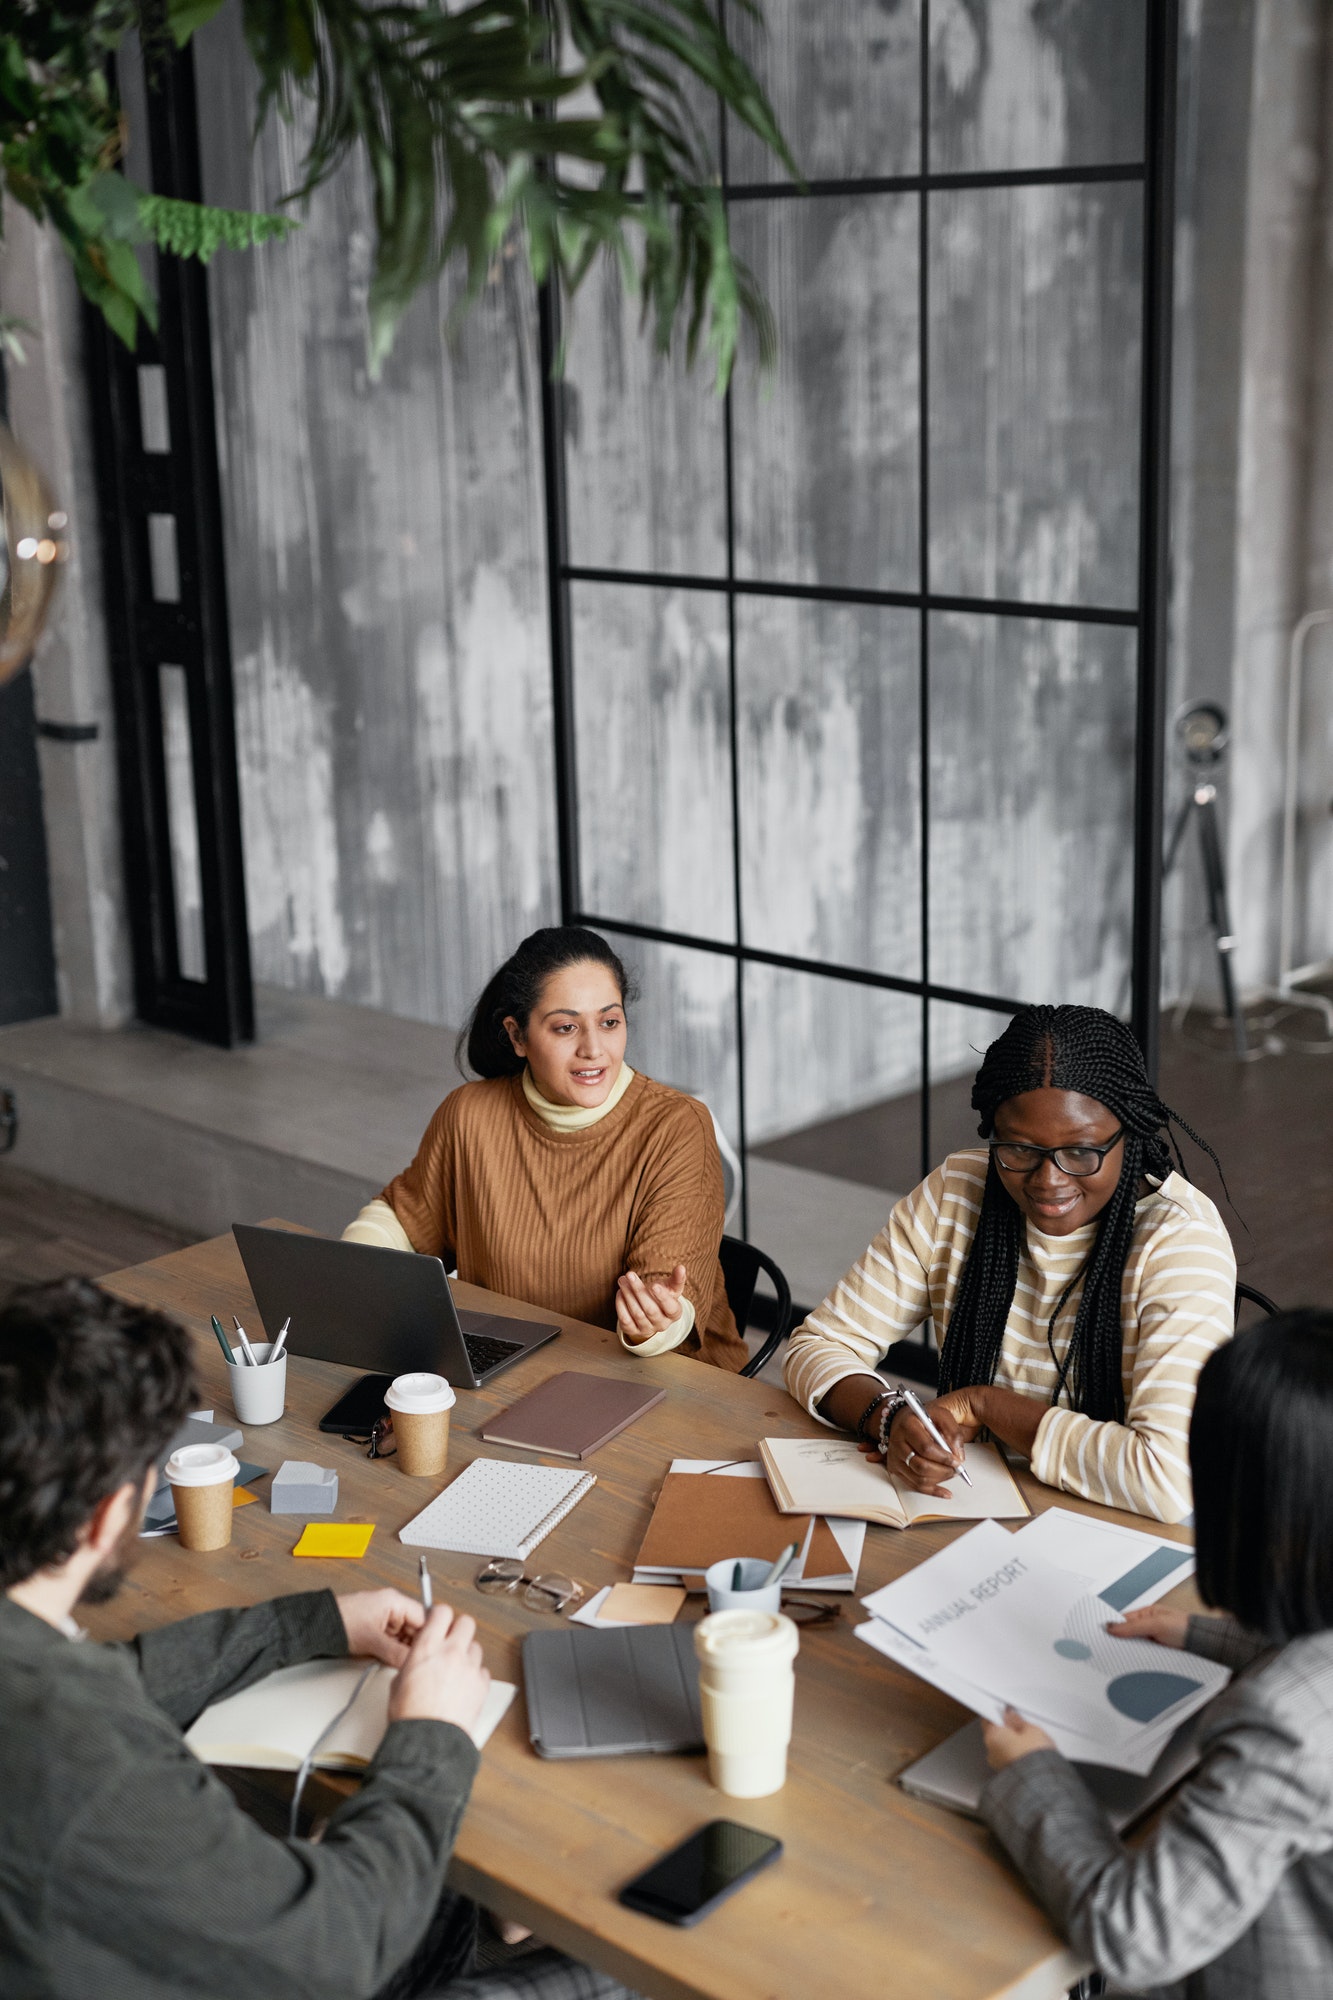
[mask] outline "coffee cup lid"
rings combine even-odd
[[[235,1479],[240,1469],[239,1462],[225,1445],[203,1443],[183,1447],[172,1454],[165,1465],[166,1476],[170,1484],[184,1486],[208,1486]]]
[[[433,1413],[453,1407],[456,1399],[454,1390],[443,1376],[428,1372],[416,1372],[394,1378],[385,1394],[384,1401],[389,1409],[406,1413]]]
[[[793,1621],[781,1613],[739,1608],[712,1613],[695,1626],[695,1650],[700,1661],[722,1664],[776,1664],[794,1657],[799,1645],[799,1635]]]

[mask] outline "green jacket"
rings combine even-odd
[[[362,2000],[384,1985],[422,1939],[441,1894],[450,1853],[477,1768],[477,1750],[461,1728],[417,1719],[392,1724],[358,1794],[338,1808],[320,1845],[275,1839],[249,1819],[223,1784],[185,1748],[181,1733],[209,1703],[284,1665],[347,1652],[344,1628],[331,1592],[287,1596],[246,1609],[206,1613],[145,1635],[126,1647],[74,1642],[0,1593],[0,1992],[6,2000],[330,2000]]]

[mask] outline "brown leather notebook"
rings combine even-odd
[[[582,1461],[665,1398],[665,1390],[611,1377],[565,1372],[554,1376],[487,1422],[479,1433],[484,1440]]]
[[[636,1559],[636,1567],[674,1570],[699,1575],[713,1562],[732,1556],[774,1560],[792,1540],[803,1546],[810,1518],[780,1514],[764,1479],[670,1472],[664,1479],[659,1497]],[[803,1578],[845,1575],[849,1565],[825,1519],[817,1517],[801,1574]]]

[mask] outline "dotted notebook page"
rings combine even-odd
[[[594,1473],[479,1457],[399,1533],[401,1543],[444,1551],[523,1560],[597,1482]]]

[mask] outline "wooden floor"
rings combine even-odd
[[[0,1305],[23,1285],[69,1275],[95,1276],[178,1249],[191,1240],[189,1236],[165,1225],[28,1174],[0,1159]]]

